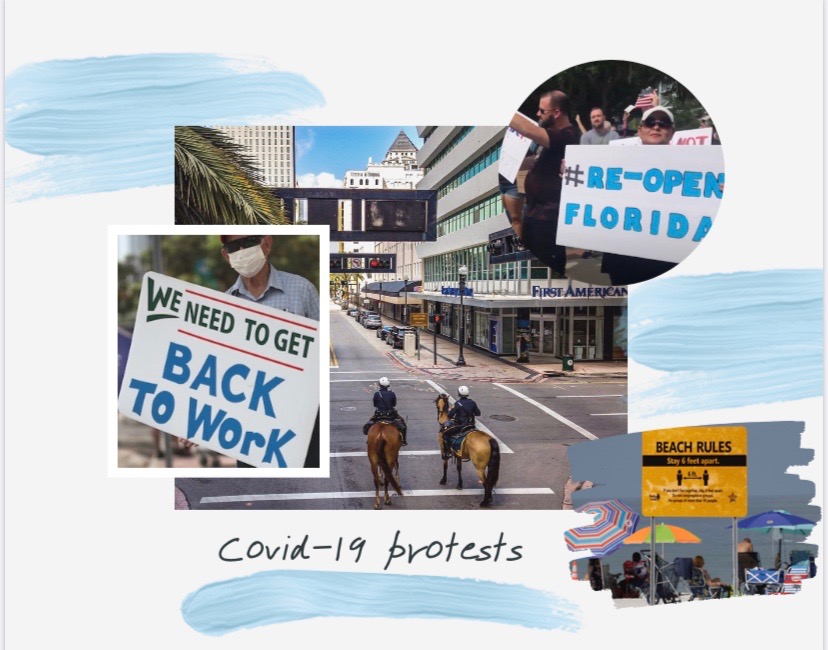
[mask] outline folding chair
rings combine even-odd
[[[763,569],[758,567],[753,569],[746,569],[745,576],[745,581],[748,586],[753,585],[757,587],[761,586],[765,589],[765,594],[777,594],[781,592],[781,586],[783,583],[782,571],[778,570]]]
[[[764,594],[765,589],[764,585],[748,584],[746,580],[746,570],[760,567],[761,561],[758,553],[754,551],[748,552],[738,552],[738,567],[739,585],[740,593],[747,595]]]

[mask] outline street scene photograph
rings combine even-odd
[[[558,509],[571,507],[571,492],[578,488],[570,479],[566,449],[581,442],[626,433],[626,286],[594,286],[557,275],[527,250],[502,243],[511,232],[499,185],[498,166],[505,127],[423,126],[394,127],[216,127],[210,134],[211,142],[247,159],[260,182],[278,198],[273,222],[330,226],[331,232],[330,271],[320,316],[330,319],[330,476],[326,478],[176,478],[176,507],[192,509],[521,509]],[[210,217],[205,208],[188,209],[177,186],[177,222],[226,223],[226,213]]]

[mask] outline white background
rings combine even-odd
[[[607,598],[569,580],[562,530],[586,522],[572,513],[514,512],[297,512],[175,512],[170,479],[107,479],[106,472],[107,404],[107,224],[170,224],[173,218],[172,186],[36,201],[6,206],[6,397],[6,641],[9,648],[59,647],[74,641],[86,647],[270,648],[308,638],[311,646],[363,647],[387,639],[394,647],[413,648],[486,642],[486,646],[604,648],[612,645],[738,642],[742,647],[821,647],[822,575],[797,598],[759,598],[615,611]],[[681,81],[707,107],[725,144],[727,191],[714,227],[703,244],[673,273],[694,274],[768,268],[822,267],[823,18],[821,2],[683,3],[531,2],[455,7],[445,2],[291,3],[287,9],[261,2],[71,2],[6,2],[6,71],[31,61],[135,53],[206,52],[259,58],[307,77],[327,98],[325,108],[295,117],[296,124],[506,124],[517,106],[543,80],[573,65],[600,59],[624,59],[651,65]],[[215,639],[196,634],[180,618],[180,602],[189,592],[209,582],[282,566],[265,563],[220,563],[217,546],[234,536],[283,542],[286,535],[362,536],[370,540],[366,558],[356,567],[320,561],[299,568],[380,571],[387,545],[398,528],[414,542],[448,538],[452,530],[485,544],[505,530],[510,542],[523,544],[527,559],[504,566],[453,562],[414,564],[411,573],[454,575],[521,583],[566,595],[584,607],[583,629],[576,635],[481,623],[324,619],[260,628]],[[649,426],[672,426],[729,421],[806,419],[804,446],[818,447],[819,461],[803,473],[813,480],[822,475],[822,401],[810,400],[727,412],[658,419]],[[797,166],[797,183],[788,182],[787,165]],[[630,391],[635,390],[637,368],[632,364]]]

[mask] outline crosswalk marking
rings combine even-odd
[[[494,383],[494,385],[512,393],[543,411],[579,433],[585,437],[592,440],[597,440],[598,437],[576,424],[540,403],[505,385],[498,383]]]
[[[222,496],[204,497],[200,500],[201,504],[242,502],[243,501],[290,501],[328,499],[374,498],[375,491],[353,491],[349,492],[286,493],[282,494],[230,495]],[[410,497],[457,496],[479,496],[485,494],[483,489],[474,488],[465,490],[449,489],[421,490],[403,490],[403,496]],[[550,488],[495,488],[494,495],[553,495],[556,493]]]

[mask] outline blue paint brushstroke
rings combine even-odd
[[[699,410],[713,410],[821,396],[823,391],[823,277],[820,269],[776,270],[655,279],[637,288],[629,304],[629,357],[639,364],[668,373],[657,384],[630,395],[631,409],[643,416]]]
[[[277,570],[257,573],[249,576],[209,584],[188,595],[182,603],[182,616],[193,629],[207,635],[218,636],[239,630],[318,617],[388,618],[401,619],[459,619],[510,624],[543,629],[578,630],[577,607],[551,594],[521,586],[484,581],[432,576]]]
[[[33,166],[7,177],[7,200],[18,201],[47,197],[173,184],[173,127],[177,125],[241,125],[325,103],[320,92],[300,75],[282,71],[243,68],[245,63],[214,54],[173,54],[146,54],[74,60],[55,60],[23,66],[5,77],[6,142],[19,150],[42,157]]]

